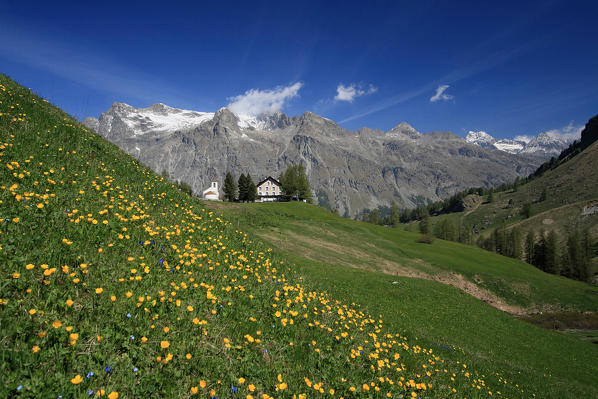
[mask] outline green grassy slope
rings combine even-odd
[[[211,212],[98,136],[87,131],[73,119],[0,74],[0,327],[0,372],[3,376],[0,397],[191,397],[348,397],[589,397],[596,396],[596,347],[516,321],[455,289],[429,281],[394,277],[400,284],[390,284],[388,275],[320,264],[264,247],[240,231],[240,221]]]
[[[455,351],[466,356],[473,365],[487,375],[496,367],[510,372],[509,376],[538,388],[549,379],[550,385],[539,397],[595,395],[594,375],[598,370],[596,345],[532,326],[495,309],[454,287],[425,279],[402,277],[395,274],[418,275],[422,274],[441,275],[455,271],[471,278],[507,302],[540,306],[560,304],[567,308],[596,311],[598,303],[598,290],[590,285],[546,274],[526,264],[469,246],[437,240],[431,246],[417,243],[418,234],[342,219],[318,207],[299,203],[236,204],[205,203],[233,220],[236,225],[259,236],[292,261],[298,271],[328,292],[364,304],[373,314],[382,313],[390,325],[404,331],[428,346],[437,348],[443,353]],[[582,372],[570,374],[571,367]],[[583,390],[573,393],[577,388],[584,386]]]
[[[458,286],[478,296],[528,310],[567,309],[582,311],[598,311],[598,287],[545,273],[526,263],[505,257],[471,246],[441,240],[437,240],[431,245],[417,243],[418,234],[340,218],[320,207],[299,203],[284,203],[237,205],[223,204],[209,206],[221,208],[226,215],[236,218],[241,227],[260,236],[270,244],[307,259],[393,274],[429,278]],[[462,275],[465,279],[455,278],[454,274]],[[476,292],[476,287],[484,290]]]

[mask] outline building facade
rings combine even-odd
[[[267,202],[278,201],[282,199],[282,186],[280,182],[270,176],[261,181],[257,183],[258,199],[259,202]]]

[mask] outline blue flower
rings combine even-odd
[[[93,390],[88,390],[88,392],[87,392],[89,396],[91,396],[95,393],[94,392]]]
[[[94,372],[92,371],[90,371],[86,376],[87,379],[92,378],[90,377],[94,376]]]
[[[134,340],[135,338],[132,334],[130,337],[131,340]]]
[[[127,313],[126,317],[129,318],[131,318],[131,314],[129,313]]]
[[[18,392],[19,391],[23,388],[23,387],[24,386],[20,385],[16,388]]]
[[[108,366],[106,366],[104,370],[104,371],[108,373],[112,371],[112,367]]]
[[[235,393],[237,389],[235,386],[232,386],[232,393]]]
[[[138,372],[139,369],[136,367],[134,367],[133,370],[133,372],[136,372],[134,373]]]

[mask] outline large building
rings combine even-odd
[[[279,201],[282,197],[282,186],[280,182],[270,176],[261,181],[257,183],[258,199],[259,202],[266,202]]]

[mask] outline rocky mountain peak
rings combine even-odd
[[[409,137],[415,139],[422,135],[407,122],[403,121],[388,131],[386,134],[396,136],[401,135]]]

